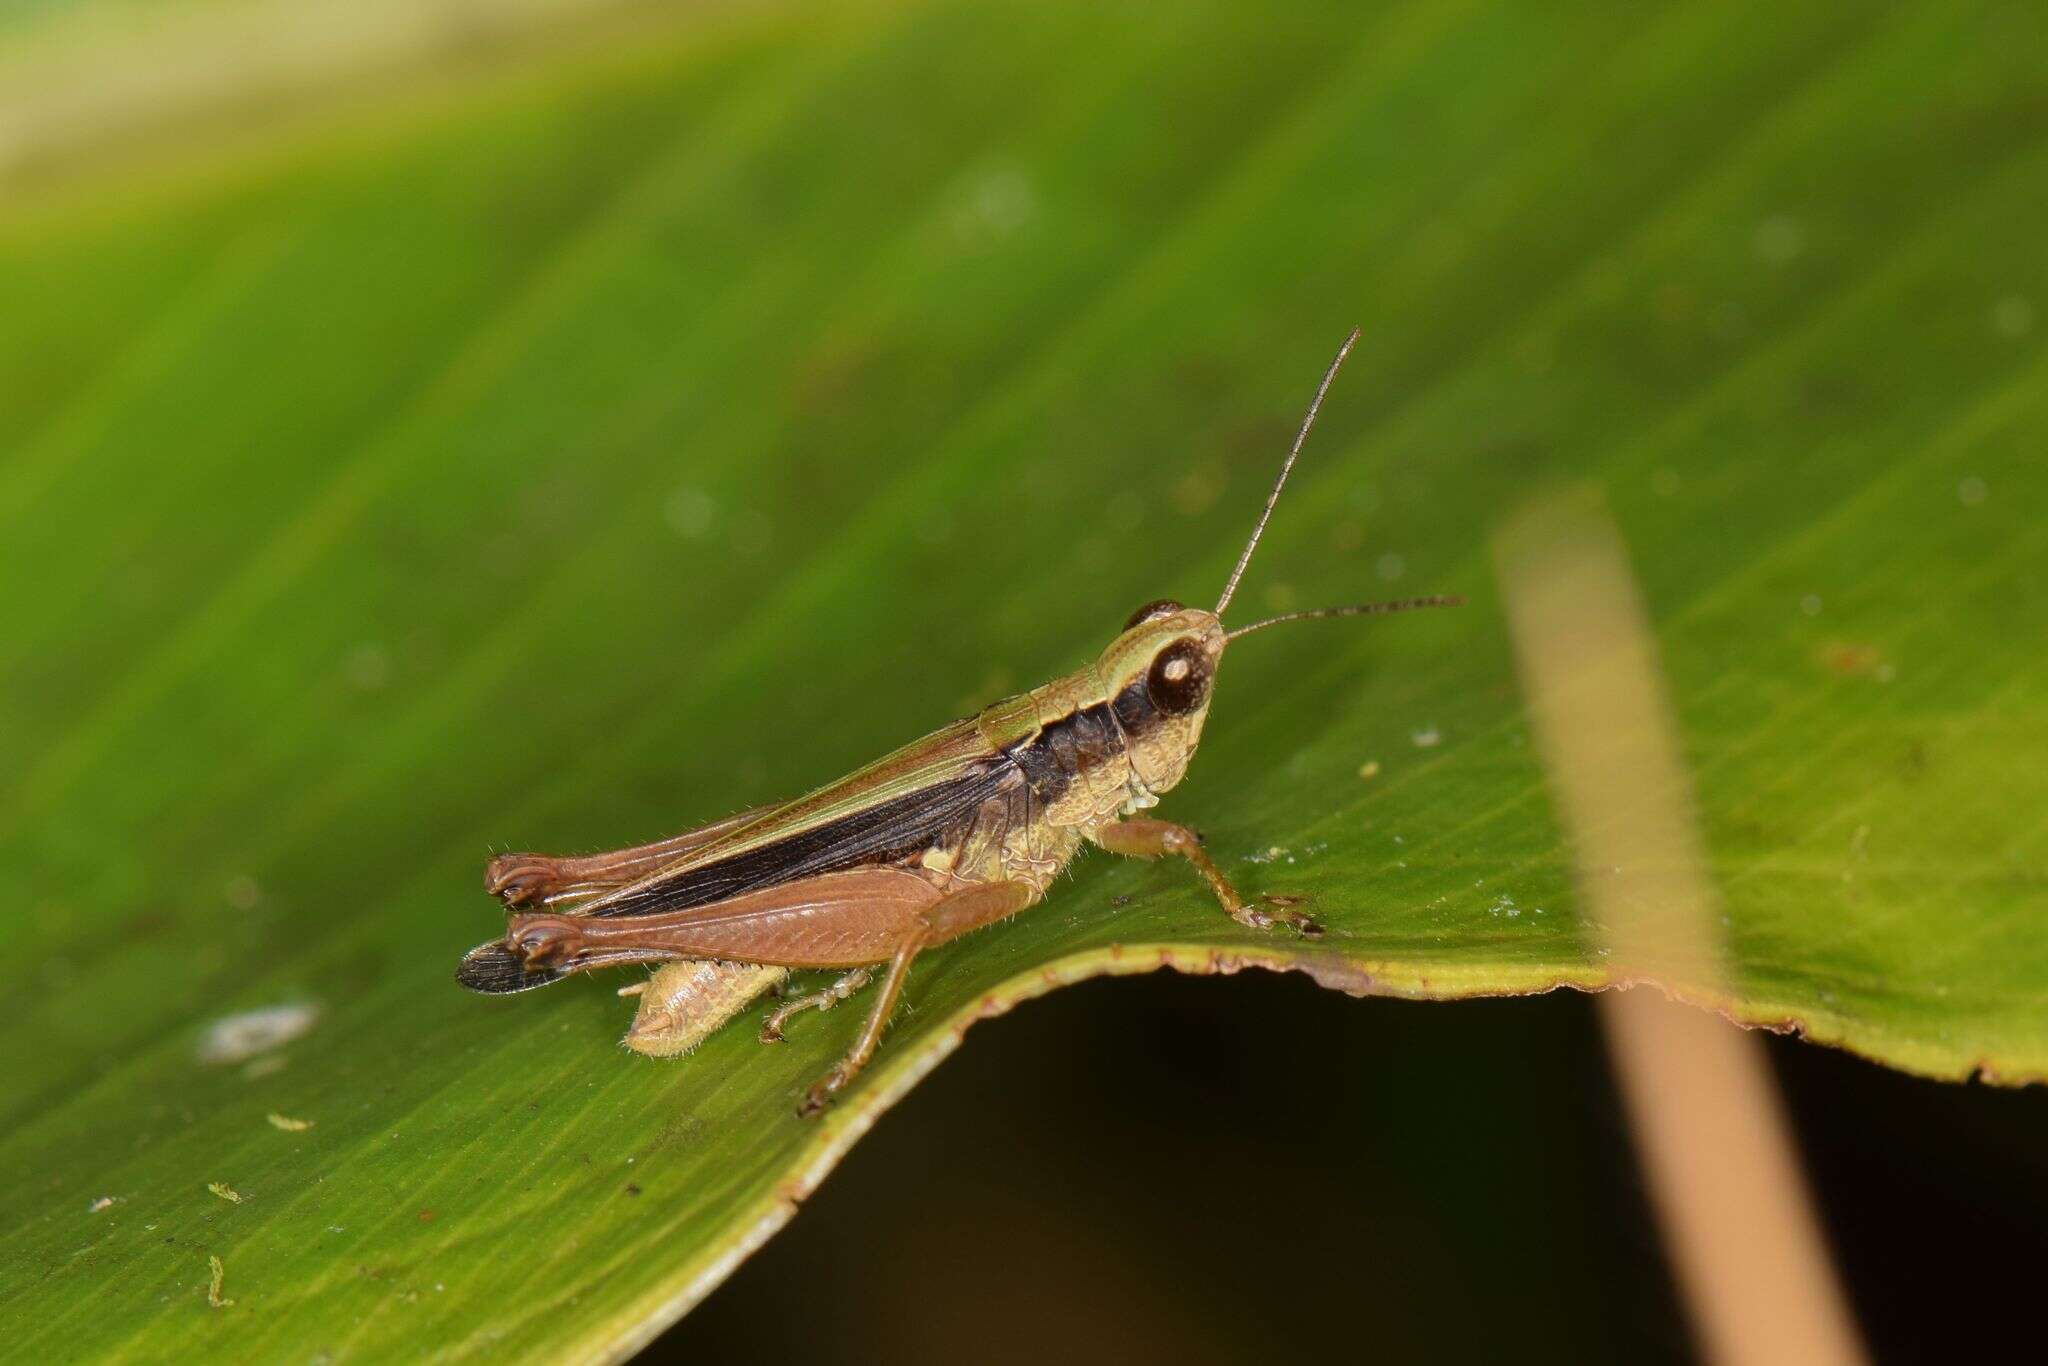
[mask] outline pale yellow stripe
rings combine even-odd
[[[1646,616],[1617,530],[1596,498],[1575,493],[1535,504],[1514,518],[1495,540],[1495,557],[1530,712],[1562,825],[1571,844],[1587,938],[1606,955],[1610,983],[1623,987],[1645,983],[1726,998],[1717,897],[1708,875],[1688,778]],[[1603,994],[1601,1015],[1651,1192],[1694,1328],[1706,1357],[1720,1363],[1858,1363],[1864,1355],[1799,1170],[1791,1135],[1758,1041],[1717,1018],[1647,992],[1624,990]]]

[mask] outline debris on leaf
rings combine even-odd
[[[1822,667],[1839,677],[1858,678],[1872,678],[1887,683],[1895,673],[1892,665],[1887,662],[1877,646],[1868,643],[1831,640],[1820,646],[1818,657]]]
[[[210,1279],[207,1294],[209,1306],[217,1309],[230,1306],[235,1302],[231,1299],[223,1298],[221,1292],[224,1282],[224,1265],[220,1257],[210,1255],[208,1259],[210,1274]]]
[[[301,1132],[314,1127],[314,1121],[288,1117],[276,1112],[270,1112],[267,1117],[269,1124],[279,1130],[289,1132]]]
[[[112,1206],[116,1201],[116,1197],[108,1196],[103,1196],[94,1200],[89,1206],[89,1212],[94,1213],[100,1212]]]
[[[243,1198],[241,1195],[224,1182],[213,1182],[207,1184],[207,1189],[216,1196],[232,1203],[241,1203]]]
[[[271,1051],[305,1034],[319,1018],[319,1008],[311,1003],[299,1002],[272,1006],[226,1016],[209,1023],[196,1049],[199,1062],[216,1065],[237,1063]]]

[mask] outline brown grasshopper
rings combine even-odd
[[[760,807],[655,844],[575,859],[511,853],[490,861],[485,886],[514,912],[504,936],[477,947],[462,959],[457,980],[480,993],[518,992],[596,967],[662,962],[650,979],[621,993],[642,996],[626,1044],[650,1056],[683,1053],[797,969],[840,969],[845,975],[823,990],[785,1000],[767,1017],[760,1036],[775,1042],[792,1014],[828,1008],[869,984],[874,966],[887,966],[863,1031],[848,1054],[809,1090],[798,1113],[816,1115],[871,1059],[918,954],[1037,903],[1085,842],[1127,857],[1187,859],[1231,918],[1260,931],[1282,923],[1311,938],[1322,929],[1297,909],[1249,904],[1185,826],[1137,815],[1180,781],[1200,739],[1219,659],[1230,641],[1281,622],[1454,605],[1456,598],[1436,597],[1293,612],[1227,630],[1221,621],[1339,367],[1359,335],[1354,329],[1324,375],[1252,533],[1213,612],[1162,599],[1140,607],[1096,661],[1065,677],[999,702],[792,802]]]

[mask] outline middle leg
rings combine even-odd
[[[760,1039],[762,1043],[778,1043],[784,1040],[782,1026],[792,1016],[808,1009],[828,1010],[867,985],[872,979],[871,971],[863,966],[846,973],[825,989],[788,999],[773,1010],[761,1026]]]

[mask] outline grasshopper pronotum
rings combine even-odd
[[[1227,630],[1221,621],[1339,367],[1359,335],[1354,329],[1324,375],[1250,537],[1213,612],[1162,599],[1140,607],[1096,661],[1076,672],[990,706],[793,802],[760,807],[655,844],[575,859],[512,853],[490,861],[486,887],[514,912],[505,935],[471,950],[457,970],[461,984],[484,993],[520,992],[593,967],[662,962],[650,980],[626,991],[642,998],[626,1044],[651,1056],[683,1053],[797,969],[842,969],[832,987],[785,1001],[766,1019],[761,1037],[774,1042],[792,1014],[826,1008],[868,985],[875,967],[887,964],[865,1027],[850,1052],[808,1091],[799,1113],[815,1115],[872,1057],[917,954],[1038,902],[1084,842],[1137,858],[1186,858],[1233,920],[1262,931],[1281,923],[1310,938],[1321,928],[1296,909],[1247,903],[1185,826],[1138,815],[1181,779],[1201,737],[1218,660],[1231,640],[1282,622],[1453,605],[1458,598],[1432,597],[1288,613]]]

